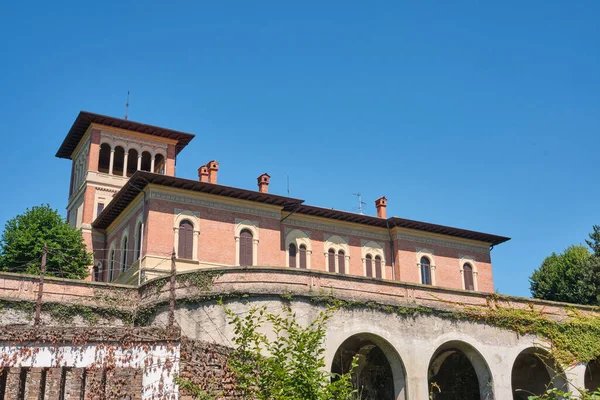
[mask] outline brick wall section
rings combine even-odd
[[[232,349],[207,342],[184,339],[181,343],[182,358],[180,365],[180,377],[184,380],[190,381],[208,393],[218,393],[218,400],[224,400],[237,399],[242,397],[236,397],[234,390],[235,385],[233,377],[227,365],[227,360]],[[180,390],[180,400],[191,400],[196,399],[191,394],[184,390]]]
[[[42,385],[42,375],[45,374],[42,368],[33,367],[28,370],[26,379],[25,392],[24,400],[38,400],[40,396],[40,392],[46,390]]]
[[[6,383],[6,387],[5,391],[4,400],[19,400],[21,388],[20,382],[21,380],[21,368],[10,368],[8,372]]]
[[[83,380],[85,372],[84,368],[69,368],[65,373],[65,385],[64,399],[66,400],[71,399],[76,400],[80,400],[81,398],[83,387]]]
[[[46,376],[44,396],[44,400],[60,400],[61,392],[60,394],[61,388],[62,368],[50,368],[46,370]]]

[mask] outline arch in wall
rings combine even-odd
[[[435,400],[452,400],[456,399],[469,400],[490,400],[494,399],[492,377],[488,366],[482,355],[472,346],[465,342],[455,340],[444,343],[435,351],[430,361],[428,371],[428,385],[431,398]]]
[[[384,246],[380,243],[373,241],[363,241],[361,247],[362,258],[363,266],[363,272],[364,276],[368,276],[381,278],[385,278],[385,261]],[[371,275],[368,274],[368,265],[367,259],[369,255],[371,259]],[[378,258],[379,264],[379,268],[378,271],[375,265],[375,260]]]
[[[124,165],[125,159],[125,148],[119,145],[114,148],[114,152],[113,167],[112,171],[113,175],[122,176],[123,174]]]
[[[513,400],[527,400],[530,395],[542,395],[548,388],[567,389],[567,381],[562,369],[551,356],[547,351],[539,348],[528,348],[519,353],[514,362],[511,373],[511,383],[513,394]]]
[[[165,174],[166,164],[166,160],[164,156],[160,153],[155,154],[154,168],[153,172],[156,173],[161,174]]]
[[[332,361],[331,372],[335,374],[345,373],[349,371],[354,356],[358,356],[358,365],[352,375],[352,383],[358,391],[357,399],[366,400],[376,399],[381,400],[397,400],[406,399],[406,375],[403,363],[398,353],[390,343],[378,335],[367,333],[359,333],[349,337],[339,346]]]
[[[305,263],[305,268],[310,269],[310,260],[312,252],[310,237],[307,233],[299,229],[294,229],[286,234],[285,241],[285,247],[287,254],[286,260],[288,261],[286,266],[294,268],[302,268],[301,261],[301,257],[304,257]],[[290,264],[291,259],[289,251],[292,244],[295,245],[297,251],[296,262],[295,266]],[[305,248],[302,251],[302,246]]]
[[[254,266],[258,265],[258,254],[259,232],[259,225],[258,221],[236,219],[236,224],[234,230],[234,237],[236,244],[236,256],[235,265],[241,266],[242,255],[241,252],[245,249],[244,257],[251,257],[252,261],[250,265]],[[249,232],[251,235],[244,234],[242,239],[242,233],[243,231]],[[244,241],[244,249],[242,249],[242,240]],[[244,260],[249,263],[250,260]],[[246,247],[251,244],[250,248]]]
[[[600,359],[596,359],[589,362],[586,366],[584,380],[584,388],[592,392],[600,389]]]
[[[134,148],[130,148],[128,151],[127,170],[127,176],[129,177],[131,176],[137,171],[138,167],[138,155],[139,155],[138,151]]]
[[[110,167],[110,162],[111,146],[107,143],[102,143],[100,146],[99,156],[98,163],[98,172],[108,174]]]
[[[340,263],[339,265],[340,253],[344,261],[342,266],[344,274],[349,272],[349,267],[350,251],[347,239],[337,235],[324,236],[325,237],[324,248],[325,264],[327,267],[329,272],[340,272]],[[330,253],[333,249],[333,255]]]
[[[151,169],[151,164],[152,156],[150,152],[148,151],[144,151],[140,154],[142,154],[141,160],[141,164],[140,169],[144,171],[150,171]]]

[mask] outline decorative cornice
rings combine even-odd
[[[472,252],[476,252],[485,254],[489,253],[489,248],[486,246],[476,246],[458,243],[450,241],[446,241],[430,238],[412,235],[401,233],[397,233],[396,239],[400,240],[404,240],[426,244],[458,249]]]
[[[229,211],[233,212],[277,219],[282,215],[278,212],[269,211],[256,208],[251,208],[245,206],[215,201],[177,194],[171,194],[159,192],[155,190],[150,190],[148,193],[150,198],[154,199],[170,201],[178,203],[200,206],[209,208]]]
[[[132,137],[131,135],[107,131],[103,129],[101,131],[101,138],[106,138],[112,140],[113,142],[118,141],[124,141],[127,145],[131,144],[144,145],[151,147],[155,149],[161,149],[167,151],[168,144],[160,141],[154,140],[147,138],[142,138],[138,136]]]
[[[331,232],[335,232],[335,234],[340,235],[340,234],[347,235],[372,238],[378,240],[383,240],[390,239],[388,235],[384,233],[379,234],[374,232],[352,228],[345,227],[339,226],[332,224],[327,224],[291,218],[286,220],[286,224],[298,226],[311,229]]]

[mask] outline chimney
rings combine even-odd
[[[261,174],[257,179],[259,192],[264,193],[268,193],[268,186],[270,182],[270,176],[266,173]]]
[[[198,170],[198,175],[200,182],[208,182],[209,180],[209,175],[207,166],[201,166]]]
[[[217,182],[217,172],[219,168],[219,163],[214,160],[210,160],[206,165],[206,166],[208,170],[208,182],[214,184],[218,183]]]
[[[376,200],[375,199],[375,204],[377,211],[377,216],[380,218],[387,218],[386,215],[387,200],[385,196],[383,196]]]

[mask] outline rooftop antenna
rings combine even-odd
[[[289,198],[290,195],[290,188],[289,177],[289,173],[287,176],[287,194]]]
[[[361,193],[354,193],[352,194],[358,197],[359,206],[358,207],[358,213],[362,215],[364,215],[364,207],[362,206],[366,205],[366,203],[362,201],[362,197]]]
[[[126,109],[125,118],[123,119],[127,120],[128,118],[128,109],[129,105],[130,91],[128,90],[126,106]]]

